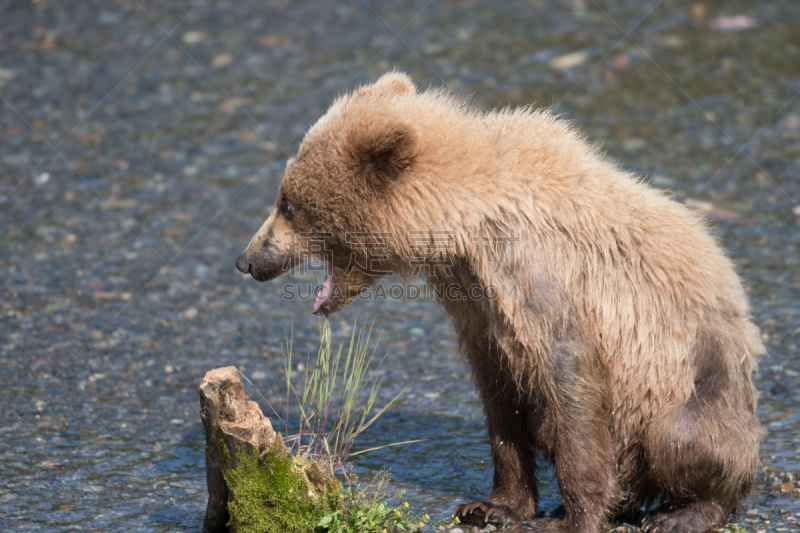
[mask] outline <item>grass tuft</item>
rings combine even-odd
[[[385,502],[399,493],[389,490],[389,473],[381,472],[368,484],[359,484],[345,465],[348,457],[377,450],[389,446],[418,442],[414,440],[352,452],[355,439],[371,426],[400,396],[405,389],[379,409],[376,404],[381,383],[369,369],[373,366],[376,346],[370,347],[373,326],[355,323],[348,339],[334,344],[329,323],[326,319],[322,326],[320,341],[313,367],[302,370],[302,383],[293,383],[293,331],[288,334],[283,347],[287,393],[286,418],[282,419],[268,401],[269,408],[284,423],[288,437],[270,450],[260,458],[237,453],[238,468],[234,471],[222,472],[235,496],[229,503],[230,524],[237,533],[284,531],[291,533],[323,532],[336,533],[384,533],[399,531],[415,531],[424,526],[429,517],[419,518],[410,515],[407,502],[395,509]],[[296,429],[290,423],[289,406],[297,404]],[[345,489],[334,477],[338,472],[348,482]],[[298,494],[308,494],[310,488],[318,497],[298,498]],[[317,486],[315,479],[334,480],[324,486]],[[228,464],[223,454],[222,465]]]
[[[380,473],[369,483],[365,485],[358,485],[352,484],[340,493],[345,503],[344,508],[332,511],[324,516],[317,525],[330,533],[387,533],[391,531],[416,531],[425,526],[427,521],[431,519],[427,516],[417,517],[408,512],[409,505],[406,501],[398,508],[390,508],[385,502],[390,496],[397,496],[388,489],[389,476],[385,471]]]
[[[287,400],[287,410],[293,396],[299,411],[299,426],[295,434],[285,439],[295,453],[315,460],[332,473],[339,472],[348,477],[344,464],[349,456],[376,450],[386,446],[351,453],[355,439],[373,424],[377,418],[399,398],[405,390],[400,391],[395,397],[380,409],[376,409],[375,404],[381,384],[368,369],[374,361],[375,346],[370,350],[372,326],[354,323],[349,341],[334,345],[328,319],[322,325],[321,338],[314,367],[310,370],[306,368],[302,387],[298,390],[292,380],[293,342],[290,334],[284,347]],[[411,443],[420,441],[408,441],[403,443],[393,443],[388,446]],[[287,413],[287,435],[289,430]]]

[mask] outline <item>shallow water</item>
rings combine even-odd
[[[765,434],[758,486],[736,516],[754,530],[798,530],[800,494],[781,492],[772,480],[800,467],[800,306],[800,210],[800,5],[792,0],[681,2],[408,2],[396,5],[236,2],[84,2],[74,6],[46,0],[0,2],[0,210],[0,405],[0,529],[19,531],[199,531],[205,510],[204,445],[196,389],[206,370],[236,364],[268,399],[283,397],[281,340],[293,324],[296,350],[313,350],[319,326],[310,301],[282,301],[282,283],[260,285],[235,270],[234,261],[273,204],[284,165],[305,130],[341,90],[373,79],[393,67],[408,71],[421,86],[444,84],[481,106],[552,104],[624,167],[641,173],[682,200],[711,202],[716,233],[739,267],[769,348],[757,378]],[[363,448],[412,439],[426,440],[353,458],[354,465],[365,476],[387,466],[413,508],[441,519],[460,501],[489,494],[492,466],[479,403],[446,315],[431,302],[360,302],[335,317],[334,328],[367,315],[380,335],[384,400],[407,385],[409,391],[355,446]],[[721,14],[756,17],[759,27],[739,32],[711,30],[708,24]],[[542,484],[544,509],[558,505],[556,485],[546,471]]]

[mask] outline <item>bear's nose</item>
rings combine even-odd
[[[251,266],[246,257],[245,253],[243,253],[236,259],[236,266],[238,270],[245,274],[249,273]]]

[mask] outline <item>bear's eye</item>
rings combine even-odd
[[[285,197],[282,197],[280,204],[280,211],[281,215],[289,221],[293,220],[293,217],[296,212],[296,208],[294,204]]]

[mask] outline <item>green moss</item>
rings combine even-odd
[[[317,464],[293,457],[286,449],[279,434],[271,448],[259,459],[257,451],[251,447],[235,451],[235,460],[220,438],[220,448],[222,471],[230,491],[228,506],[230,517],[229,524],[236,533],[313,533],[321,518],[327,514],[341,507],[342,503],[338,495],[341,485],[336,481],[323,475]]]

